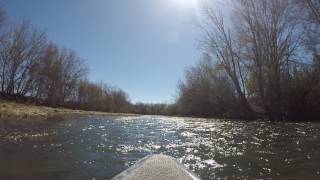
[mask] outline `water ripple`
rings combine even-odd
[[[177,118],[161,116],[141,116],[139,117],[96,117],[73,119],[62,121],[39,124],[7,125],[1,128],[0,134],[1,140],[0,159],[0,169],[4,169],[9,172],[14,170],[14,166],[10,167],[6,164],[12,164],[20,167],[22,175],[16,174],[17,178],[25,177],[25,172],[41,176],[45,179],[50,179],[52,174],[56,175],[62,172],[68,172],[66,179],[101,178],[110,178],[133,164],[139,159],[149,154],[156,154],[161,153],[173,156],[204,179],[281,179],[285,178],[318,179],[320,174],[320,125],[316,123],[276,123],[260,121],[251,122],[194,118]],[[28,164],[33,163],[36,168],[30,169]],[[0,178],[4,175],[0,173]]]

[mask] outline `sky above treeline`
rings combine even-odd
[[[18,22],[23,19],[27,19],[38,29],[46,31],[50,40],[61,46],[75,50],[80,57],[85,58],[89,67],[89,79],[94,82],[105,82],[120,88],[127,92],[132,102],[145,102],[150,103],[173,102],[177,93],[177,81],[182,78],[186,68],[196,63],[202,55],[198,47],[202,35],[198,25],[199,11],[196,0],[24,0],[3,0],[2,2],[7,14],[7,18],[11,21]]]

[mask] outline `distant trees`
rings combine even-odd
[[[175,104],[157,103],[142,103],[140,102],[133,105],[133,112],[138,114],[153,115],[176,115],[179,113]]]
[[[125,92],[120,89],[108,86],[109,85],[101,84],[103,83],[99,84],[92,83],[87,80],[81,80],[79,84],[77,95],[78,99],[78,103],[81,108],[83,109],[99,111],[112,112],[131,112],[131,104],[129,100],[128,96]]]
[[[210,8],[205,9],[206,21],[202,26],[206,35],[204,42],[205,52],[216,62],[210,65],[209,71],[205,72],[200,64],[186,72],[185,82],[180,87],[180,95],[178,104],[183,114],[190,114],[206,116],[210,114],[217,116],[226,111],[220,109],[230,109],[230,113],[242,118],[244,114],[248,117],[264,115],[273,120],[287,119],[291,120],[305,118],[314,119],[320,114],[319,107],[320,98],[319,93],[319,70],[319,25],[318,20],[319,2],[315,0],[296,1],[286,0],[243,0],[233,1],[232,14],[233,20],[225,19],[225,15]],[[217,66],[225,76],[224,82],[232,83],[227,86],[217,83],[220,80],[210,74],[216,71]],[[215,95],[227,99],[233,98],[234,107],[217,99],[211,100]],[[229,87],[230,91],[218,91],[213,85],[217,87]]]

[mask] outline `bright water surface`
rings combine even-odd
[[[70,118],[66,120],[38,121],[12,121],[0,120],[0,179],[110,179],[133,164],[139,159],[147,155],[161,153],[173,156],[203,179],[320,179],[320,123],[275,123],[259,121],[252,122],[205,119],[179,118],[152,116],[142,116],[140,117],[92,117]]]

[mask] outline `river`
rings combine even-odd
[[[0,179],[109,179],[113,177],[133,164],[145,155],[162,153],[175,157],[188,168],[203,179],[320,179],[320,123],[294,123],[255,121],[250,122],[226,120],[164,117],[160,116],[114,117],[104,117],[93,116],[77,118],[57,119],[45,121],[26,121],[0,120]]]

